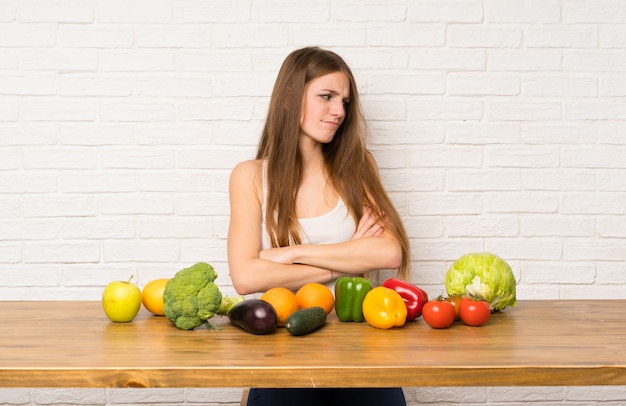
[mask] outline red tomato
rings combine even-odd
[[[452,303],[455,309],[455,320],[460,320],[459,311],[459,307],[460,303],[464,296],[460,295],[454,295],[446,298],[446,300]]]
[[[470,326],[481,326],[489,320],[491,314],[491,310],[488,302],[481,300],[477,300],[470,298],[463,298],[460,303],[459,308],[459,315],[461,320],[466,324]]]
[[[422,315],[425,322],[432,328],[441,329],[449,327],[454,322],[455,316],[455,310],[453,304],[446,300],[431,300],[424,305],[422,309]]]

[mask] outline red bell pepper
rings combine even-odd
[[[395,290],[402,298],[407,308],[407,315],[406,322],[411,321],[421,316],[423,306],[429,300],[426,292],[418,287],[412,284],[402,280],[393,278],[390,278],[383,282],[382,286]]]

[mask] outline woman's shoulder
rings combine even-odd
[[[239,163],[233,168],[231,176],[235,177],[247,177],[251,176],[254,177],[258,176],[261,172],[263,167],[263,160],[247,160]]]
[[[230,180],[231,188],[242,188],[249,189],[251,185],[253,191],[254,189],[258,195],[262,188],[262,182],[263,160],[246,160],[248,161],[243,161],[237,164],[233,169],[230,176]]]

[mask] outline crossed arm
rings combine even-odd
[[[228,237],[228,258],[231,278],[234,286],[239,294],[247,294],[265,291],[273,287],[280,286],[295,289],[309,282],[324,283],[342,274],[358,274],[378,269],[393,269],[399,266],[402,254],[399,243],[384,229],[384,225],[367,210],[357,225],[355,234],[349,241],[332,244],[306,244],[261,250],[262,194],[259,190],[258,177],[260,174],[258,162],[249,161],[240,164],[233,170],[230,181],[230,223]]]

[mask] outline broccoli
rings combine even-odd
[[[223,296],[219,288],[214,282],[218,275],[211,265],[203,262],[199,262],[192,266],[179,271],[167,283],[163,294],[164,308],[164,315],[178,328],[182,330],[191,330],[203,324],[210,328],[217,329],[207,321],[215,315],[226,315],[229,309],[235,304],[243,300],[243,296],[237,297]]]

